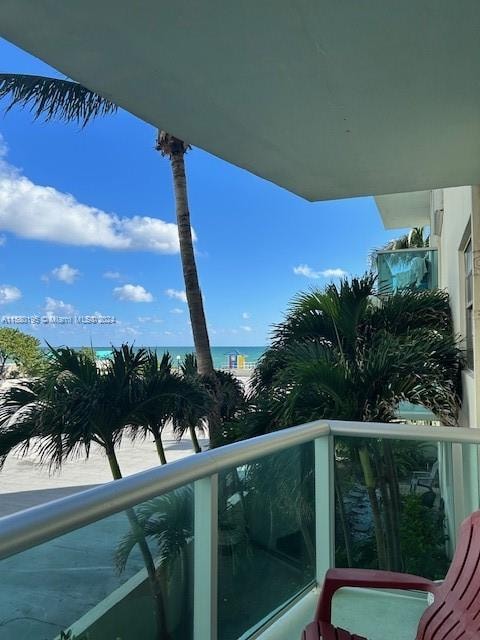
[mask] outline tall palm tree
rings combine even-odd
[[[10,100],[7,111],[16,106],[28,108],[36,119],[43,117],[47,121],[56,119],[67,122],[77,122],[83,126],[96,117],[112,114],[116,112],[117,106],[109,100],[73,81],[47,77],[18,74],[0,74],[0,99],[5,98]],[[170,159],[175,193],[177,224],[185,287],[199,369],[202,374],[213,375],[213,364],[206,321],[196,265],[192,236],[188,203],[184,156],[190,145],[163,131],[159,131],[157,139],[157,149]]]
[[[368,275],[318,290],[299,295],[293,302],[285,320],[275,328],[272,344],[263,357],[254,375],[252,403],[263,408],[259,419],[269,423],[269,430],[321,418],[346,420],[390,422],[395,419],[399,403],[405,401],[423,405],[434,413],[446,424],[456,424],[460,400],[460,372],[463,360],[455,339],[447,294],[441,291],[402,291],[380,300],[374,290],[375,277]],[[399,526],[394,520],[399,511],[400,499],[390,443],[384,441],[381,446],[370,440],[355,440],[356,453],[361,465],[374,519],[377,553],[380,566],[398,568],[400,561],[399,543],[395,536]],[[377,496],[377,488],[390,508],[390,534],[386,539]],[[380,461],[387,469],[380,473]]]
[[[193,246],[188,199],[184,155],[191,147],[183,141],[164,131],[159,131],[157,139],[156,149],[163,155],[170,159],[174,186],[176,207],[176,214],[182,264],[186,295],[188,304],[199,373],[203,375],[209,375],[213,373],[213,365],[201,291],[200,289]]]

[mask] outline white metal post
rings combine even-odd
[[[218,575],[218,478],[216,474],[194,481],[194,586],[193,590],[194,604],[194,629],[193,636],[194,640],[217,640],[217,609]]]
[[[334,524],[335,520],[334,507],[334,478],[333,467],[334,445],[333,436],[325,436],[314,440],[315,470],[315,513],[316,535],[316,580],[319,585],[323,583],[325,572],[334,565]]]

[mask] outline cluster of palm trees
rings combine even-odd
[[[276,326],[270,348],[266,351],[254,373],[247,410],[227,425],[226,434],[230,441],[322,418],[353,421],[395,422],[400,402],[406,401],[429,408],[445,425],[456,425],[461,398],[460,374],[463,362],[463,356],[453,331],[448,295],[440,290],[398,292],[386,298],[377,294],[373,274],[297,295],[283,322]],[[398,475],[391,442],[356,438],[342,443],[343,448],[347,445],[347,458],[360,469],[370,502],[375,534],[376,556],[379,567],[400,570],[403,565],[401,545],[398,535],[401,504]],[[350,563],[352,559],[349,531],[344,512],[338,468],[336,485],[339,513]]]
[[[67,458],[83,453],[87,458],[93,444],[104,449],[114,480],[123,477],[115,452],[126,432],[135,439],[151,437],[155,444],[161,464],[166,464],[166,459],[162,441],[162,432],[169,421],[180,438],[185,431],[201,428],[211,409],[212,397],[198,375],[187,377],[173,369],[170,356],[166,354],[159,360],[156,353],[126,345],[112,349],[112,356],[100,364],[87,352],[64,347],[52,348],[42,373],[39,377],[15,383],[3,390],[0,401],[0,455],[5,458],[11,448],[20,446],[25,450],[34,445],[41,461],[52,467],[60,467]]]
[[[118,348],[113,348],[111,358],[97,363],[93,352],[51,347],[47,360],[39,377],[15,381],[0,394],[0,466],[13,449],[26,452],[33,447],[41,461],[57,469],[68,459],[81,454],[88,457],[93,446],[100,447],[105,453],[114,481],[123,477],[116,452],[123,437],[151,438],[156,447],[160,464],[167,463],[161,435],[169,423],[178,438],[189,430],[196,453],[201,450],[194,430],[204,428],[219,397],[223,399],[218,412],[223,422],[233,416],[243,403],[243,389],[240,383],[227,373],[216,372],[217,383],[213,385],[210,376],[199,375],[194,355],[186,356],[180,371],[174,369],[168,352],[159,359],[157,353],[125,344]],[[178,490],[174,496],[162,496],[126,513],[131,528],[117,547],[116,566],[122,571],[132,549],[137,546],[143,558],[151,587],[158,640],[168,638],[165,598],[165,570],[186,543],[191,526],[181,533],[176,525],[181,521],[188,522],[187,512],[192,499],[187,490]],[[148,543],[149,536],[157,542],[157,552],[153,556]]]

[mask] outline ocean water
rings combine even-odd
[[[226,347],[211,347],[213,363],[215,368],[225,367],[227,364],[227,358],[228,354],[235,351],[245,356],[246,363],[253,363],[257,361],[268,347],[262,346],[252,346],[244,347],[228,346]],[[194,353],[194,347],[173,347],[151,346],[152,347],[145,347],[156,351],[159,356],[167,352],[171,355],[174,365],[178,360],[182,360],[185,355],[189,353]],[[109,352],[111,347],[106,346],[104,347],[94,347],[97,353],[102,351]]]

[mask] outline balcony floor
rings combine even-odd
[[[333,622],[337,625],[364,636],[370,640],[414,640],[419,620],[427,605],[427,595],[415,592],[405,593],[388,591],[344,588],[337,593],[333,602]],[[301,631],[312,618],[318,596],[318,591],[312,591],[258,638],[262,640],[300,640]]]

